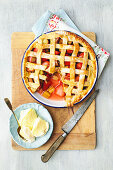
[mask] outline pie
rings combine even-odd
[[[32,93],[39,92],[43,97],[50,98],[53,93],[58,96],[63,97],[66,102],[66,106],[72,106],[76,103],[82,100],[86,95],[92,88],[95,83],[96,78],[97,74],[97,65],[96,56],[92,48],[86,40],[79,36],[73,33],[65,31],[54,31],[42,35],[36,39],[34,41],[28,48],[25,53],[23,61],[23,79],[26,87]]]

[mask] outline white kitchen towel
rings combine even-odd
[[[64,30],[73,32],[84,38],[92,47],[97,57],[98,61],[99,70],[98,73],[98,78],[102,72],[103,69],[110,55],[109,53],[102,48],[87,37],[83,34],[80,31],[65,12],[63,9],[60,9],[60,10],[53,14],[52,12],[48,11],[35,23],[32,29],[33,32],[35,33],[36,37],[41,35],[42,34],[50,31],[59,30]]]

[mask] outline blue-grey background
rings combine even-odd
[[[113,58],[112,60],[113,52],[113,0],[84,0],[44,0],[0,0],[0,170],[53,170],[66,170],[70,169],[83,170],[113,170]],[[106,65],[105,69],[98,82],[97,87],[101,89],[100,93],[97,98],[96,103],[96,120],[97,142],[97,146],[95,150],[89,151],[57,151],[50,161],[45,164],[41,162],[40,158],[44,151],[16,151],[12,150],[10,137],[9,130],[9,126],[8,122],[10,115],[10,113],[3,100],[4,97],[9,97],[11,100],[11,32],[22,32],[31,31],[32,27],[38,18],[40,18],[47,9],[53,12],[59,9],[59,8],[63,8],[75,23],[81,31],[92,31],[96,33],[97,37],[97,43],[105,49],[111,54],[110,58]]]

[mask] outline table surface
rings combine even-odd
[[[72,0],[71,2],[68,0],[19,0],[1,0],[0,3],[0,64],[0,117],[0,136],[0,170],[53,170],[66,170],[70,169],[83,170],[113,170],[113,102],[113,77],[112,79],[113,65],[112,67],[113,59],[112,57],[113,53],[113,1],[99,0]],[[11,99],[11,36],[11,32],[27,32],[31,31],[31,26],[35,23],[37,19],[41,17],[44,12],[48,9],[53,12],[59,9],[59,8],[63,8],[68,14],[71,18],[82,31],[91,31],[96,33],[97,37],[97,43],[108,51],[109,51],[111,55],[109,60],[106,65],[105,69],[98,82],[97,87],[101,89],[96,101],[96,120],[97,142],[97,146],[95,150],[87,151],[57,151],[49,162],[45,164],[41,162],[40,158],[44,151],[16,151],[12,150],[8,124],[10,113],[3,100],[4,97],[8,97]]]

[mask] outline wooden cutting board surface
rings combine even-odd
[[[22,104],[27,103],[33,102],[38,103],[35,99],[32,98],[25,88],[22,81],[21,76],[21,63],[24,52],[27,47],[32,41],[35,37],[35,35],[31,32],[14,32],[12,35],[11,39],[12,57],[12,103],[14,108]],[[94,149],[96,145],[96,141],[95,122],[95,99],[86,112],[78,123],[73,129],[59,148],[59,150],[77,150],[88,149],[86,150]],[[56,138],[64,132],[61,129],[62,125],[73,115],[73,111],[75,112],[81,105],[83,102],[82,103],[75,105],[72,111],[72,108],[54,108],[46,106],[45,107],[47,108],[51,115],[54,123],[54,130],[52,135],[48,142],[39,148],[32,150],[47,150],[50,146],[56,139]],[[96,37],[95,33],[91,32],[84,32],[85,35],[94,41],[96,41]],[[30,150],[28,149],[22,148],[22,147],[18,145],[12,140],[12,148],[16,150]]]

